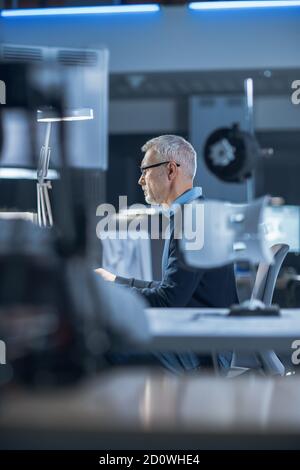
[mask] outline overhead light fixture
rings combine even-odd
[[[51,189],[51,183],[48,177],[48,170],[49,166],[51,149],[49,144],[50,140],[51,126],[52,122],[71,121],[80,121],[93,119],[93,109],[89,108],[82,108],[64,109],[62,114],[53,108],[45,108],[45,109],[37,111],[37,121],[47,123],[45,141],[41,149],[37,172],[37,218],[39,226],[48,227],[53,225],[53,219],[51,205],[49,197],[48,189]]]
[[[14,9],[5,9],[1,11],[2,17],[20,17],[43,16],[70,15],[81,15],[104,14],[140,13],[145,13],[156,12],[160,10],[160,6],[156,4],[134,5],[119,5],[97,6],[75,7],[42,8]]]
[[[202,2],[193,2],[188,5],[191,10],[211,10],[232,9],[267,8],[290,7],[300,7],[300,0],[246,0],[244,1],[238,0],[236,1],[220,1],[212,2],[214,1]]]

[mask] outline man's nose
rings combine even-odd
[[[142,186],[145,184],[144,177],[145,176],[141,175],[138,181],[138,184]]]

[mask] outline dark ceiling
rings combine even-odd
[[[300,79],[300,69],[275,69],[271,70],[252,70],[192,72],[144,73],[110,74],[110,95],[111,99],[155,98],[164,97],[175,97],[193,95],[240,94],[244,89],[244,80],[247,78],[253,78],[254,82],[254,93],[260,95],[285,95],[291,93],[291,83],[296,79]]]

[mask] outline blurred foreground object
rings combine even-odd
[[[17,215],[13,218],[0,219],[0,338],[5,342],[7,351],[7,364],[0,368],[0,383],[19,381],[40,386],[71,383],[106,366],[104,355],[111,348],[147,340],[148,330],[143,310],[145,304],[130,293],[122,291],[115,286],[112,292],[93,272],[87,262],[87,245],[86,212],[84,196],[75,205],[72,186],[67,169],[70,160],[66,138],[65,123],[63,119],[58,122],[58,154],[61,160],[60,183],[53,198],[53,204],[57,212],[55,227],[42,228],[27,220],[20,220]],[[7,86],[10,91],[20,85],[18,71],[23,79],[22,92],[8,100],[6,106],[22,109],[27,120],[31,144],[30,152],[34,165],[37,160],[36,129],[36,110],[50,106],[56,115],[64,116],[65,104],[64,72],[62,68],[47,65],[15,64],[10,63],[6,70]]]
[[[211,200],[196,200],[183,210],[183,238],[178,242],[185,263],[191,267],[206,268],[213,268],[239,261],[248,261],[254,264],[263,261],[271,265],[273,257],[266,237],[264,223],[265,209],[269,202],[269,197],[265,196],[248,204],[236,204]],[[189,232],[189,227],[193,227],[193,232]]]
[[[276,280],[282,263],[289,249],[288,245],[275,245],[272,251],[270,241],[274,239],[270,230],[268,234],[265,225],[265,209],[270,201],[270,197],[266,196],[246,204],[234,204],[217,201],[195,201],[191,206],[191,210],[184,209],[183,239],[179,243],[184,261],[188,266],[200,268],[211,268],[241,261],[247,261],[252,268],[259,263],[259,267],[256,277],[255,285],[251,287],[252,297],[241,304],[232,306],[229,315],[242,317],[249,316],[279,316],[279,307],[271,304]],[[261,363],[263,368],[270,374],[279,375],[284,375],[284,367],[276,355],[274,351],[264,351],[258,354],[244,356],[234,351],[231,363],[231,368],[247,369],[256,368]],[[185,227],[194,226],[194,233],[202,243],[198,243],[196,250]]]

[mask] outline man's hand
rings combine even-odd
[[[102,268],[98,268],[98,269],[93,270],[103,278],[103,279],[107,281],[114,282],[116,278],[116,275],[113,274],[106,270]]]

